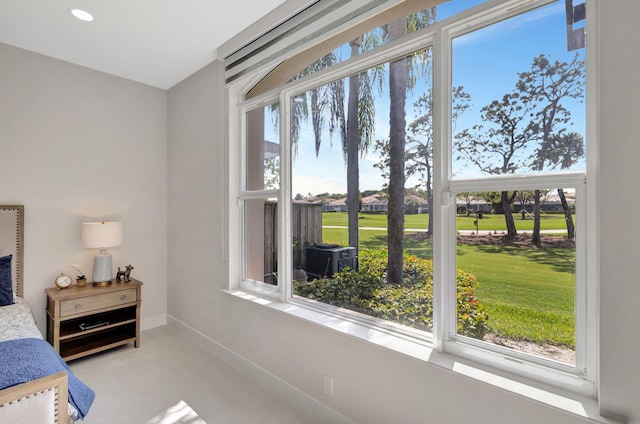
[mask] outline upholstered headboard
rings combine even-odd
[[[14,294],[21,297],[23,296],[23,259],[24,229],[24,205],[0,205],[0,256],[13,255],[12,262],[12,268],[13,290]]]

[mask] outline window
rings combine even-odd
[[[584,197],[585,169],[585,73],[584,50],[567,51],[565,27],[552,23],[560,21],[562,4],[555,3],[452,37],[452,77],[454,105],[468,105],[458,116],[452,131],[452,165],[450,186],[455,188],[456,206],[463,198],[476,203],[464,207],[464,213],[456,222],[456,267],[470,271],[479,282],[477,297],[488,317],[489,334],[484,337],[485,341],[549,359],[571,366],[576,366],[576,310],[577,268],[576,242],[584,237],[582,223],[577,221],[584,212],[580,197]]]
[[[576,227],[582,228],[576,220],[577,194],[584,196],[583,190],[574,188],[544,189],[538,187],[529,190],[521,188],[502,191],[489,191],[457,193],[456,211],[456,267],[465,278],[458,278],[457,301],[464,299],[468,277],[481,282],[476,291],[476,296],[487,316],[491,332],[483,338],[486,342],[546,358],[575,367],[576,328],[575,324],[576,298]],[[494,229],[505,228],[506,213],[498,213],[506,201],[510,202],[511,218],[518,234],[510,239],[507,231]],[[458,321],[474,323],[473,311],[467,308],[458,308]],[[538,242],[531,242],[537,213],[541,227]],[[566,219],[570,219],[573,237],[567,236]]]
[[[277,287],[278,263],[277,201],[280,184],[280,138],[277,130],[278,114],[278,102],[246,111],[245,120],[246,160],[244,164],[245,190],[242,196],[243,210],[243,248],[244,256],[243,278],[249,281],[262,282]]]
[[[281,300],[337,314],[432,344],[436,349],[480,361],[588,394],[593,394],[595,344],[591,277],[587,271],[593,234],[585,223],[595,203],[588,185],[587,141],[586,72],[585,48],[572,41],[568,50],[564,1],[536,0],[527,3],[494,1],[453,1],[375,29],[332,51],[342,59],[318,61],[276,89],[257,95],[254,91],[238,108],[244,120],[244,181],[240,195],[243,217],[243,285],[273,291]],[[386,38],[387,43],[368,51],[369,37]]]

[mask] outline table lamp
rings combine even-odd
[[[87,222],[82,224],[81,231],[82,244],[86,248],[96,248],[100,249],[99,253],[94,257],[92,280],[94,285],[107,285],[111,283],[112,275],[112,258],[107,248],[121,245],[123,238],[123,228],[121,222]]]

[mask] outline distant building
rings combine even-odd
[[[361,204],[360,211],[367,213],[386,213],[388,210],[388,200],[384,194],[380,193],[368,196],[361,199]]]
[[[361,203],[361,212],[366,213],[388,213],[388,197],[384,194],[378,193],[373,195],[362,198]],[[426,199],[416,195],[406,195],[404,204],[405,206],[405,214],[415,214],[426,213],[428,210],[428,203]]]
[[[322,212],[347,212],[346,198],[340,198],[342,199],[329,200],[325,200],[322,205]]]
[[[473,214],[480,212],[485,213],[490,213],[492,209],[491,203],[486,200],[481,198],[465,197],[458,197],[456,200],[456,205],[457,213],[464,214],[468,213]]]
[[[559,211],[563,210],[561,199],[556,190],[552,190],[541,196],[540,201],[540,210],[548,212]],[[533,213],[534,203],[532,198],[524,201],[518,200],[514,201],[513,206],[513,210],[517,212],[525,211],[528,213]],[[565,198],[571,210],[575,205],[575,192],[565,192]]]
[[[486,200],[481,198],[465,197],[457,197],[456,202],[457,213],[466,214],[467,210],[472,214],[479,212],[486,213],[492,213],[492,204]],[[559,196],[556,190],[552,190],[541,196],[540,201],[540,210],[548,212],[557,211],[562,211],[562,204]],[[533,198],[523,199],[516,198],[512,204],[512,210],[517,213],[523,212],[532,213],[534,206]],[[567,202],[571,208],[575,205],[575,192],[565,192],[565,197]]]

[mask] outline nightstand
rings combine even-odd
[[[132,278],[130,282],[113,282],[109,285],[101,287],[89,284],[83,287],[74,286],[67,289],[50,288],[45,290],[47,297],[47,340],[66,362],[68,361],[133,342],[136,348],[140,346],[140,321],[141,287],[143,283]]]

